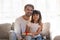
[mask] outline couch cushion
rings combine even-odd
[[[48,23],[44,23],[43,25],[43,29],[41,34],[44,35],[48,35],[50,32],[50,23],[46,22]]]
[[[13,21],[11,28],[11,30],[14,30],[14,23]]]
[[[9,36],[9,32],[11,28],[11,24],[7,23],[3,24],[0,24],[0,39],[3,38],[8,38]]]
[[[1,40],[9,40],[7,39],[0,39]]]

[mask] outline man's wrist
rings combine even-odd
[[[21,40],[23,38],[21,36],[17,35],[18,40]]]

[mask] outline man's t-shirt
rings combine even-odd
[[[26,26],[29,21],[27,21],[24,19],[22,18],[24,17],[21,17],[17,19],[14,26],[15,33],[19,35],[18,36],[22,37],[21,36],[23,32],[24,34],[26,27]]]

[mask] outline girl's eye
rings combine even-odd
[[[37,14],[36,14],[37,16],[39,15]]]
[[[38,16],[38,14],[34,15],[37,16]]]

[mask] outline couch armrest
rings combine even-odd
[[[42,37],[45,39],[50,39],[50,32],[46,32],[48,33],[41,33]]]

